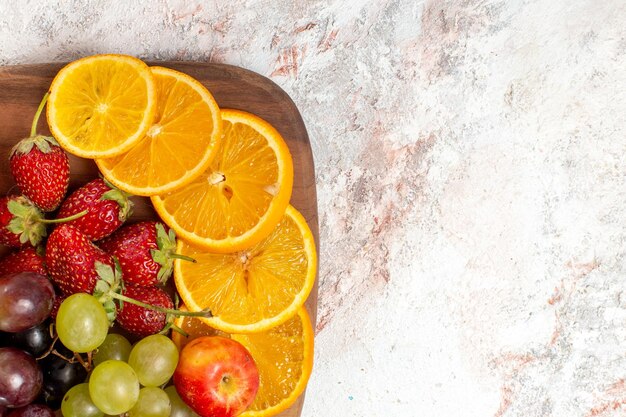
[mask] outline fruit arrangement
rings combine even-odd
[[[171,69],[148,66],[136,58],[120,55],[94,55],[68,64],[57,74],[34,117],[30,137],[17,141],[8,160],[18,193],[0,198],[0,243],[14,249],[0,260],[0,417],[34,416],[97,417],[119,415],[133,417],[202,416],[274,416],[293,404],[305,388],[312,369],[313,331],[304,303],[313,287],[317,265],[314,238],[303,216],[289,204],[293,182],[293,164],[288,147],[276,129],[257,116],[238,110],[220,109],[209,91],[192,77]],[[70,155],[94,160],[102,176],[70,191]],[[149,197],[159,219],[133,223],[133,196]],[[37,134],[38,120],[45,107],[51,137]]]

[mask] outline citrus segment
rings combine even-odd
[[[293,404],[305,389],[311,373],[313,364],[314,342],[314,334],[311,322],[305,308],[301,307],[294,316],[284,323],[263,332],[251,334],[233,334],[229,336],[243,345],[251,354],[259,370],[260,384],[254,403],[240,416],[249,417],[266,417],[273,416],[283,411]],[[215,330],[196,318],[184,317],[178,317],[174,323],[189,333],[188,339],[176,332],[172,332],[172,338],[180,350],[187,343],[197,337],[218,335],[219,331]]]
[[[179,240],[177,253],[194,258],[196,263],[175,260],[175,281],[177,289],[186,306],[193,311],[210,308],[213,314],[212,318],[202,318],[209,326],[231,333],[248,333],[262,331],[286,321],[301,307],[312,289],[316,275],[317,259],[313,236],[302,215],[289,205],[284,215],[277,226],[266,239],[246,250],[230,254],[212,253],[191,245],[183,240]]]
[[[145,133],[151,125],[155,112],[155,83],[149,67],[139,59],[123,55],[94,55],[74,61],[60,70],[51,85],[47,109],[47,119],[52,134],[66,151],[85,158],[110,157],[124,152],[134,145]]]
[[[262,333],[245,335],[233,333],[232,338],[246,347],[253,357],[259,370],[260,382],[259,390],[252,405],[240,416],[245,417],[267,417],[275,415],[292,405],[305,389],[311,373],[313,364],[314,342],[314,333],[307,311],[302,306],[296,315],[283,324]]]
[[[113,158],[100,159],[96,161],[103,175],[113,184],[127,192],[145,196],[164,193],[183,186],[204,172],[213,158],[221,136],[221,118],[219,109],[214,99],[205,87],[193,78],[177,71],[160,67],[152,67],[157,90],[156,111],[154,121],[145,134],[129,151]]]
[[[254,115],[236,110],[222,110],[222,117],[224,122],[223,139],[215,158],[206,171],[184,188],[153,197],[152,201],[161,218],[182,238],[216,252],[227,253],[244,249],[260,241],[268,235],[280,220],[289,202],[293,183],[293,163],[287,146],[280,134],[268,123]]]

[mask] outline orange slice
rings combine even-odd
[[[216,157],[205,172],[184,188],[153,197],[152,202],[159,215],[181,238],[215,252],[230,253],[250,247],[268,236],[283,216],[291,195],[293,182],[293,163],[287,145],[276,129],[259,117],[239,110],[223,110],[224,131],[223,140]]]
[[[294,316],[286,322],[261,333],[247,334],[233,334],[229,336],[239,342],[251,353],[259,370],[260,382],[259,390],[254,402],[241,416],[246,417],[267,417],[276,415],[291,406],[303,392],[309,379],[312,370],[314,349],[314,334],[311,322],[305,308],[300,308]],[[176,332],[172,332],[172,338],[175,344],[181,349],[187,343],[197,337],[218,335],[219,332],[196,318],[180,317],[175,320],[175,324],[184,329],[190,334],[188,339]]]
[[[47,107],[47,118],[51,132],[61,146],[68,152],[86,158],[110,157],[123,153],[135,144],[150,128],[155,114],[156,92],[153,76],[148,66],[139,59],[124,55],[94,55],[74,61],[61,69],[52,82]]]
[[[216,155],[216,151],[221,135],[221,118],[218,106],[211,94],[201,83],[186,74],[170,69],[159,67],[151,67],[156,85],[156,115],[148,130],[130,150],[116,157],[96,160],[98,167],[106,179],[121,189],[132,194],[147,196],[168,192],[185,185],[203,173]]]
[[[219,254],[210,252],[192,245],[180,238],[176,253],[192,257],[197,263],[175,260],[174,269],[176,287],[187,308],[194,312],[210,307],[214,317],[201,319],[211,327],[230,333],[249,333],[263,331],[286,321],[303,305],[314,284],[317,267],[317,260],[314,238],[302,215],[290,205],[277,226],[264,240],[246,250],[230,254]]]

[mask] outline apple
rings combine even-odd
[[[173,377],[176,389],[182,400],[193,410],[202,417],[231,417],[239,415],[249,407],[254,400],[259,387],[259,374],[258,369],[252,357],[245,347],[234,340],[216,336],[205,336],[193,340],[187,344],[181,352],[179,361]]]

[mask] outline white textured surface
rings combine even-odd
[[[0,2],[0,65],[66,60],[97,52],[122,52],[152,59],[210,60],[243,66],[272,78],[292,96],[307,123],[315,156],[321,220],[320,304],[315,368],[308,392],[303,416],[500,416],[609,417],[626,415],[626,57],[626,2],[619,0],[294,1],[160,2],[61,1],[53,7],[43,2]]]

